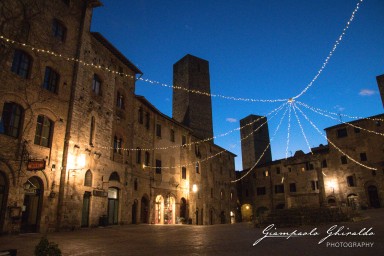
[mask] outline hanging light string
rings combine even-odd
[[[318,108],[310,106],[302,102],[298,101],[295,102],[307,108],[312,110],[313,111],[317,110],[317,111],[325,113],[336,116],[343,116],[352,119],[360,119],[364,120],[379,121],[383,121],[384,123],[384,119],[378,118],[371,118],[367,117],[353,116],[347,115],[345,114],[332,112]]]
[[[285,157],[287,160],[288,156],[288,151],[290,139],[290,134],[291,118],[291,114],[293,101],[290,101],[289,104],[289,108],[288,106],[289,111],[288,116],[288,121],[287,134],[286,151]]]
[[[260,102],[267,103],[284,102],[288,100],[286,99],[260,99],[246,98],[230,96],[227,96],[219,94],[215,94],[204,92],[197,90],[190,90],[190,89],[175,85],[170,85],[156,81],[148,79],[140,78],[138,78],[138,80],[146,82],[146,83],[159,85],[163,87],[174,89],[181,90],[191,93],[199,94],[200,95],[207,96],[224,99],[229,100],[237,101],[252,102]]]
[[[333,143],[330,139],[325,136],[315,124],[310,120],[298,106],[294,106],[302,115],[322,137],[323,137],[338,151],[343,155],[345,155],[348,159],[357,164],[367,169],[373,170],[377,170],[377,168],[372,167],[365,165],[354,159],[343,151]]]
[[[273,141],[285,117],[288,110],[288,107],[287,107],[281,118],[279,123],[275,130],[273,135],[270,141],[260,156],[254,164],[244,175],[237,179],[231,181],[231,183],[235,183],[241,180],[250,174],[258,164],[263,156],[270,146],[272,141]]]
[[[296,109],[297,108],[293,107],[294,113],[297,120],[299,126],[301,130],[303,136],[305,140],[308,147],[310,153],[313,155],[312,149],[309,143],[303,128],[301,124],[301,122],[297,114]]]
[[[348,122],[343,122],[342,120],[341,123],[355,128],[358,129],[368,132],[368,133],[372,133],[377,135],[384,136],[384,133],[382,133],[367,129],[360,126],[358,126]],[[329,118],[335,120],[339,121],[336,117],[332,116],[329,115],[321,112],[316,109],[311,107],[306,104],[299,102],[297,102],[297,103],[306,108],[316,113]],[[368,119],[371,120],[373,119]]]
[[[76,62],[82,65],[106,71],[120,76],[138,80],[138,81],[142,81],[149,84],[158,85],[169,88],[179,90],[183,90],[187,92],[201,95],[205,96],[209,96],[223,99],[228,100],[250,102],[258,102],[269,103],[284,102],[288,99],[258,99],[237,97],[231,96],[227,96],[219,94],[213,94],[196,90],[191,90],[180,86],[174,85],[170,85],[153,80],[140,77],[136,78],[136,77],[126,73],[117,71],[104,66],[92,63],[89,63],[80,59],[63,55],[49,50],[38,48],[34,46],[24,43],[19,42],[11,39],[3,35],[0,35],[0,39],[8,43],[15,44],[31,50],[35,52],[41,53],[49,55],[66,60],[67,61]]]
[[[115,150],[130,151],[143,151],[164,150],[189,146],[206,142],[211,141],[218,138],[224,137],[236,131],[240,131],[244,128],[253,124],[265,118],[266,117],[262,116],[244,125],[231,130],[221,134],[208,138],[201,140],[190,142],[191,143],[172,145],[163,147],[147,148],[125,148],[123,147],[117,148],[109,146],[102,146],[95,143],[93,146],[93,148],[103,149],[108,150],[117,149]],[[266,116],[267,117],[271,115],[276,112],[277,113],[288,103],[284,103],[268,113]],[[83,143],[84,148],[90,145],[86,143]],[[73,144],[79,144],[72,141],[69,142]],[[252,133],[248,135],[246,136],[249,137]]]
[[[194,165],[196,164],[196,161],[193,161],[193,162],[182,164],[183,165],[174,166],[158,167],[146,166],[144,167],[155,169],[159,168],[160,169],[171,169],[184,167]],[[202,160],[197,161],[198,162],[204,162],[211,159],[216,157],[220,155],[221,153],[228,152],[228,150],[224,150],[212,155],[207,157]],[[240,142],[246,139],[254,133],[258,131],[260,128],[266,124],[267,124],[267,121],[266,121],[263,123],[246,136],[240,139],[239,143]],[[275,117],[286,104],[283,104],[279,109],[270,119],[271,120]],[[265,117],[260,117],[262,118],[258,118],[257,121],[263,118]],[[264,154],[266,152],[263,152],[263,156]],[[245,127],[245,126],[246,125],[242,126]]]
[[[347,31],[350,25],[354,19],[355,15],[359,9],[360,5],[363,1],[364,0],[359,0],[359,1],[356,5],[356,6],[344,28],[341,34],[335,42],[332,49],[329,53],[318,72],[317,73],[311,81],[299,94],[292,98],[296,99],[302,96],[314,83],[316,81],[327,65],[332,56],[336,50],[338,45],[339,45]]]

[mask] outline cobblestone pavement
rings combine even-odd
[[[48,233],[48,240],[58,243],[63,255],[79,256],[84,255],[209,255],[313,255],[341,256],[346,255],[384,255],[384,223],[382,219],[384,215],[384,209],[363,211],[363,215],[368,218],[361,221],[337,224],[338,228],[344,226],[343,232],[354,231],[358,232],[363,228],[367,230],[371,227],[375,235],[343,236],[333,236],[318,245],[321,239],[327,236],[327,230],[336,224],[328,224],[317,227],[317,235],[311,235],[286,238],[265,238],[253,247],[254,242],[263,236],[263,229],[253,227],[250,223],[246,223],[205,226],[181,225],[131,225],[84,229],[68,232]],[[17,255],[33,255],[34,248],[43,234],[20,234],[20,235],[0,236],[0,250],[11,249],[18,249]],[[292,233],[296,228],[279,228],[273,231]],[[299,232],[309,232],[316,227],[311,226],[297,228]],[[370,243],[374,243],[372,247],[367,247]]]

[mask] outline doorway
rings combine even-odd
[[[114,225],[118,224],[118,217],[119,203],[118,192],[119,192],[117,188],[109,188],[108,191],[108,224],[110,225]]]
[[[373,185],[369,185],[367,189],[368,190],[368,194],[370,205],[371,207],[376,208],[380,208],[380,201],[377,189],[377,187]]]
[[[144,195],[141,200],[141,223],[148,223],[148,214],[149,216],[148,212],[149,206],[148,200]]]
[[[135,198],[133,205],[132,203],[132,224],[137,224],[137,208],[138,202]]]
[[[22,212],[21,225],[20,231],[23,233],[34,233],[39,231],[39,227],[41,214],[42,203],[43,187],[41,179],[35,176],[27,180],[27,181],[24,185],[24,199]]]
[[[83,198],[82,214],[81,227],[87,227],[89,226],[89,222],[90,204],[91,192],[88,192],[88,191],[84,193]]]

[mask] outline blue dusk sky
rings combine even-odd
[[[187,54],[191,54],[209,61],[210,67],[211,93],[237,97],[257,99],[289,99],[300,93],[312,80],[316,75],[341,34],[359,1],[355,0],[246,0],[236,1],[166,0],[162,1],[148,0],[125,1],[121,0],[102,0],[104,6],[94,10],[91,30],[101,33],[144,73],[143,78],[171,85],[173,80],[172,68],[174,63]],[[341,114],[342,121],[353,121],[343,115],[366,117],[384,113],[375,77],[384,73],[384,0],[364,0],[345,35],[323,71],[307,92],[295,100],[324,110]],[[265,115],[285,102],[249,102],[228,100],[212,97],[214,134],[219,135],[239,127],[239,120],[251,114]],[[270,116],[269,127],[273,159],[280,159],[293,154],[298,150],[309,152],[307,143],[292,109],[289,125],[289,110],[277,133],[273,136],[285,109],[274,117]],[[144,96],[161,111],[167,115],[172,117],[172,89],[139,80],[136,84],[136,93]],[[236,170],[242,170],[240,135],[236,130],[229,135],[215,139],[215,143],[236,154]],[[308,122],[298,111],[298,116],[309,144],[312,147],[328,143]],[[335,120],[315,113],[298,105],[313,123],[323,132],[324,128],[338,124],[339,116]],[[287,137],[290,143],[287,149]]]

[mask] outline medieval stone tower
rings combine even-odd
[[[198,91],[210,94],[210,84],[209,65],[208,61],[199,58],[188,54],[173,65],[173,85],[184,88],[185,89],[173,89],[173,118],[177,121],[191,128],[195,136],[201,139],[209,138],[213,137],[212,111],[211,96],[204,95],[190,92],[192,90]]]
[[[384,108],[384,74],[376,77],[379,90],[380,93],[383,106]]]
[[[270,142],[268,127],[268,123],[264,124],[261,128],[256,131],[255,130],[265,122],[267,121],[267,118],[265,117],[254,115],[250,115],[240,120],[240,126],[243,127],[241,131],[241,136],[242,140],[241,144],[242,156],[242,161],[243,169],[247,169],[252,167],[256,162],[262,154]],[[268,148],[259,162],[258,165],[267,163],[272,161],[271,147],[269,146]],[[248,137],[244,139],[247,135]]]

